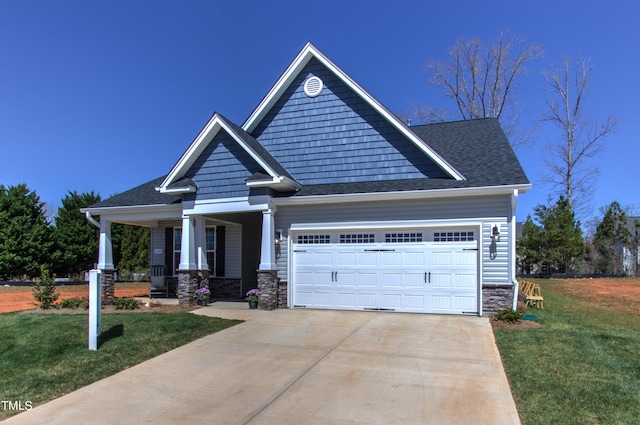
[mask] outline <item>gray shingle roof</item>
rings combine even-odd
[[[166,176],[162,176],[124,192],[113,196],[89,207],[90,209],[97,208],[148,205],[161,205],[177,203],[181,203],[181,197],[173,195],[165,194],[156,191],[155,188],[160,185]]]
[[[483,119],[414,126],[410,129],[461,173],[465,176],[466,180],[458,181],[454,179],[438,178],[410,179],[354,183],[306,185],[292,196],[303,196],[340,194],[369,193],[500,186],[509,185],[525,185],[530,183],[497,120],[492,118]],[[165,177],[163,176],[107,199],[89,208],[97,208],[123,206],[169,204],[181,202],[181,197],[157,192],[154,188],[161,184]],[[289,173],[272,157],[260,143],[237,126],[225,119],[226,123],[235,131],[277,172],[289,177]],[[260,177],[253,175],[252,180]]]
[[[466,180],[458,181],[454,179],[434,178],[381,181],[359,183],[330,184],[305,186],[295,195],[300,196],[401,191],[447,189],[530,184],[519,162],[497,120],[491,118],[414,126],[410,129],[464,176]]]

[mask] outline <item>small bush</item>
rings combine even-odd
[[[35,300],[39,302],[39,307],[42,309],[49,309],[55,306],[55,303],[59,296],[56,292],[55,275],[50,275],[50,271],[41,266],[41,280],[35,283],[32,290]]]
[[[126,310],[133,310],[139,307],[138,303],[135,299],[131,298],[115,298],[114,301],[115,308],[121,310],[119,309]]]
[[[498,311],[494,316],[496,320],[500,320],[509,323],[516,323],[522,318],[523,314],[519,311],[515,311],[511,308],[507,308]]]
[[[76,298],[62,299],[56,308],[84,309],[88,309],[89,305],[89,301],[88,298],[84,298],[74,297]]]

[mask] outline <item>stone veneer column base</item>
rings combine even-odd
[[[198,288],[205,287],[209,288],[209,270],[178,270],[178,283],[177,292],[179,304],[186,305],[195,305],[197,301],[195,293]]]
[[[482,288],[482,295],[483,313],[493,313],[499,310],[512,307],[513,306],[514,286],[507,284],[485,284]]]
[[[102,291],[101,297],[101,301],[102,305],[112,305],[114,300],[115,278],[115,274],[116,270],[101,270],[99,275],[101,291]]]
[[[257,270],[257,276],[258,288],[260,292],[258,308],[264,310],[276,310],[278,303],[278,279],[276,270]]]

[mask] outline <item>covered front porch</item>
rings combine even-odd
[[[279,290],[276,268],[277,247],[274,228],[274,209],[259,209],[250,211],[194,214],[175,209],[173,213],[157,219],[142,216],[138,212],[136,217],[119,214],[100,214],[100,235],[98,267],[101,271],[103,286],[103,299],[108,303],[113,297],[113,285],[115,269],[111,239],[111,223],[120,223],[150,228],[150,296],[155,297],[177,297],[179,304],[196,304],[196,291],[200,288],[209,288],[213,299],[243,300],[247,291],[258,287],[261,293],[259,308],[268,310],[287,306],[286,291]]]

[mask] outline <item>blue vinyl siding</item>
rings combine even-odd
[[[196,200],[228,198],[248,196],[249,189],[246,185],[246,179],[254,173],[261,170],[259,164],[230,136],[222,129],[214,138],[188,171],[186,175],[192,179],[197,186]]]
[[[254,131],[252,135],[302,184],[342,183],[432,177],[449,177],[421,151],[394,128],[370,106],[317,60],[312,59]],[[307,97],[303,88],[305,80],[312,75],[320,77],[325,84],[322,93],[314,98]]]

